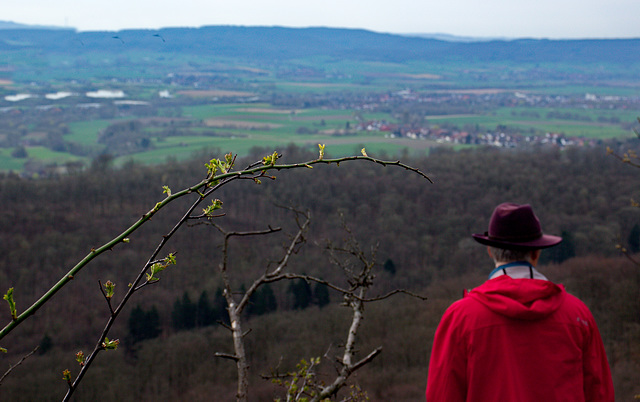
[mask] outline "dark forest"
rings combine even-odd
[[[399,169],[368,164],[340,164],[274,173],[276,180],[236,181],[217,194],[224,204],[218,224],[233,230],[261,230],[271,225],[284,227],[282,233],[264,238],[238,240],[230,250],[233,280],[240,289],[277,257],[296,225],[287,206],[309,210],[312,218],[306,245],[292,257],[291,269],[337,281],[342,280],[327,257],[324,243],[344,239],[343,220],[364,248],[377,247],[377,294],[399,288],[428,296],[426,302],[402,295],[368,305],[358,344],[364,351],[382,345],[383,353],[351,378],[373,401],[422,399],[433,333],[444,309],[461,295],[462,289],[479,285],[491,268],[485,249],[470,238],[471,233],[484,231],[493,207],[504,200],[532,204],[547,232],[564,236],[563,245],[543,253],[541,271],[585,301],[595,315],[605,342],[619,400],[628,400],[640,392],[640,347],[640,270],[615,247],[621,243],[632,255],[640,251],[640,212],[631,202],[640,199],[640,172],[599,148],[517,150],[479,149],[456,152],[438,148],[425,158],[405,156],[402,161],[427,173],[433,183]],[[219,298],[221,283],[215,267],[220,263],[220,233],[207,225],[193,225],[174,235],[166,249],[177,252],[178,264],[163,271],[161,281],[137,293],[112,331],[112,337],[120,339],[122,347],[100,356],[75,395],[78,400],[212,400],[232,400],[235,392],[233,363],[212,356],[231,348],[227,331],[215,321],[224,321]],[[91,249],[111,239],[161,200],[163,185],[177,190],[201,179],[206,173],[204,162],[223,153],[213,149],[185,162],[152,167],[131,163],[115,170],[107,160],[96,160],[88,170],[69,175],[29,180],[7,173],[0,178],[0,289],[14,288],[18,310],[32,303]],[[0,395],[3,400],[59,400],[65,392],[62,370],[77,370],[74,355],[79,350],[88,349],[98,336],[108,315],[97,281],[114,281],[117,299],[160,238],[180,215],[182,203],[161,212],[123,244],[94,261],[49,303],[2,342],[9,351],[0,358],[6,368],[39,344],[40,348],[1,383]],[[250,400],[272,400],[281,390],[260,376],[277,367],[293,368],[300,359],[334,354],[348,323],[339,295],[317,286],[287,280],[264,288],[247,313],[247,346],[251,364]],[[311,160],[318,157],[292,145],[280,151],[287,162]],[[256,149],[240,166],[274,151]],[[0,317],[5,323],[11,321],[8,308],[2,308]],[[620,150],[638,145],[629,141]]]

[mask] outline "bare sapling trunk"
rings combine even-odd
[[[288,263],[290,258],[304,241],[304,235],[310,223],[310,217],[308,212],[304,213],[294,210],[299,231],[291,238],[289,246],[285,249],[283,257],[274,269],[267,271],[254,281],[246,292],[240,296],[240,301],[236,302],[229,275],[228,257],[229,251],[229,242],[232,237],[266,235],[280,231],[280,228],[270,228],[262,231],[240,232],[226,232],[220,225],[211,224],[224,234],[223,251],[223,259],[220,265],[220,270],[224,284],[223,294],[227,303],[227,308],[230,324],[226,327],[231,331],[233,340],[234,354],[216,353],[216,357],[224,357],[235,361],[237,369],[237,386],[236,401],[241,402],[246,402],[248,398],[248,392],[249,382],[248,378],[249,366],[246,354],[244,340],[245,334],[242,329],[242,313],[254,294],[260,286],[268,283],[286,279],[288,275],[282,271]]]

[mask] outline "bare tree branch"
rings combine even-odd
[[[3,380],[17,367],[22,364],[25,360],[34,354],[39,348],[39,346],[36,346],[33,350],[26,355],[21,358],[16,364],[10,366],[8,370],[0,377],[0,384],[1,386]]]
[[[198,197],[187,210],[183,216],[166,235],[163,235],[161,240],[152,254],[129,287],[125,295],[116,308],[112,310],[109,318],[92,351],[82,364],[80,372],[73,382],[70,382],[68,389],[63,401],[69,401],[74,392],[100,351],[105,350],[103,346],[108,334],[116,319],[123,310],[126,304],[136,291],[137,291],[152,282],[148,280],[140,285],[146,273],[153,264],[158,262],[157,257],[165,245],[184,223],[185,224],[193,212],[213,191],[233,178],[229,178],[228,180],[221,182],[202,193],[198,192]]]
[[[239,359],[239,357],[235,355],[225,353],[217,352],[213,355],[216,357],[219,357],[229,359],[237,362]]]
[[[103,288],[102,284],[100,280],[98,280],[98,282],[100,290],[108,305],[109,310],[113,316],[114,311],[111,302],[111,297],[108,296]]]
[[[215,228],[223,234],[222,261],[219,266],[224,286],[223,295],[227,303],[227,310],[231,324],[224,326],[231,330],[235,354],[233,359],[236,363],[238,380],[236,397],[236,401],[246,401],[248,393],[248,364],[245,349],[244,338],[249,331],[243,333],[241,315],[260,285],[270,282],[270,278],[278,277],[280,272],[288,263],[291,256],[303,240],[303,233],[307,230],[310,220],[309,213],[305,213],[305,222],[300,225],[297,232],[293,237],[285,250],[284,255],[276,268],[271,272],[267,272],[253,282],[241,297],[237,304],[234,298],[228,270],[229,242],[232,237],[267,235],[280,231],[282,229],[269,227],[269,229],[244,232],[237,232],[225,231],[219,224],[211,223]],[[221,353],[220,357],[228,357]]]
[[[299,366],[297,372],[282,374],[274,373],[270,376],[262,377],[273,379],[281,385],[288,385],[287,394],[287,400],[302,401],[302,394],[293,390],[305,388],[305,399],[311,401],[318,401],[335,396],[346,384],[351,374],[373,360],[382,351],[382,347],[378,347],[361,359],[356,359],[358,352],[356,348],[359,328],[364,317],[364,312],[366,303],[385,299],[395,294],[402,293],[425,300],[427,298],[402,289],[397,289],[383,295],[374,297],[367,297],[367,293],[373,285],[375,261],[377,246],[372,247],[369,253],[365,253],[343,218],[343,228],[349,235],[343,245],[338,246],[328,243],[326,248],[329,252],[332,263],[340,267],[349,286],[344,287],[313,276],[288,272],[280,272],[276,275],[266,278],[265,281],[275,281],[285,279],[301,279],[322,284],[342,294],[344,300],[343,304],[352,309],[352,318],[347,334],[343,352],[340,357],[336,357],[337,369],[336,377],[329,385],[325,385],[315,379],[315,375],[312,371],[314,367],[320,361],[312,359],[310,363],[303,360]],[[282,380],[289,377],[289,383]],[[340,254],[344,254],[347,258],[341,258]],[[324,357],[328,356],[328,350]]]

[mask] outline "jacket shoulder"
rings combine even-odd
[[[558,313],[562,314],[566,314],[570,315],[573,320],[584,323],[595,324],[595,320],[589,308],[582,300],[570,293],[565,292],[565,296],[564,301],[562,305],[559,309]]]

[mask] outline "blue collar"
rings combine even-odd
[[[507,275],[506,268],[512,267],[515,266],[528,266],[530,271],[530,276],[532,280],[533,278],[533,270],[534,268],[532,264],[527,261],[515,261],[517,262],[513,262],[501,265],[495,268],[489,275],[489,279],[497,272],[501,270],[503,271],[504,275]]]

